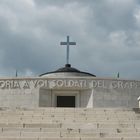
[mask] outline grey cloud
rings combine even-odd
[[[77,42],[77,46],[72,46],[70,49],[70,61],[74,67],[78,68],[81,70],[90,72],[99,76],[108,77],[114,77],[119,71],[122,78],[140,79],[139,68],[140,54],[139,56],[140,44],[139,40],[140,32],[140,26],[138,26],[138,22],[135,16],[137,8],[137,12],[140,5],[137,0],[117,0],[106,0],[102,1],[96,0],[70,0],[72,1],[64,0],[20,0],[11,1],[3,0],[0,3],[0,51],[1,57],[0,63],[1,69],[0,71],[1,75],[12,75],[17,68],[21,76],[33,74],[34,75],[38,75],[42,73],[57,69],[65,64],[65,52],[66,50],[64,46],[60,46],[60,41],[65,41],[67,34],[71,36],[70,40]]]

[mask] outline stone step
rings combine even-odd
[[[130,124],[138,124],[139,126],[140,122],[140,121],[136,120],[127,120],[129,121],[125,120],[118,120],[120,121],[113,120],[115,121],[111,120],[97,120],[93,119],[95,120],[87,120],[89,119],[82,120],[70,119],[66,118],[62,119],[55,118],[57,119],[48,119],[50,120],[46,119],[35,119],[31,118],[33,119],[29,119],[15,120],[17,119],[13,120],[8,119],[10,120],[0,120],[0,125],[4,123],[2,122],[8,123],[6,124],[11,123],[9,124],[14,123],[22,124],[27,123],[48,123],[46,122],[50,123],[57,122],[65,123],[69,122],[82,123],[94,123],[92,124],[97,123],[97,124],[101,123],[100,124],[104,123],[113,124],[111,123],[118,124],[124,124],[122,123],[127,124],[125,123]]]
[[[65,132],[72,133],[70,132],[81,133],[94,133],[92,132],[101,133],[136,133],[136,132],[140,133],[140,128],[139,130],[135,128],[131,129],[133,128],[129,129],[131,128],[119,128],[121,129],[115,128],[114,129],[112,128],[108,129],[108,128],[101,129],[97,128],[99,129],[95,128],[89,128],[91,127],[85,128],[75,129],[71,128],[67,127],[69,128],[14,128],[8,127],[10,128],[6,127],[8,128],[0,128],[0,132],[4,132],[2,133],[9,132],[63,132],[67,133]]]
[[[80,119],[88,118],[91,119],[101,119],[99,120],[104,119],[106,120],[107,119],[117,120],[122,119],[130,119],[134,120],[135,119],[139,120],[140,119],[135,116],[131,117],[133,116],[126,116],[122,117],[118,116],[120,117],[116,116],[110,116],[109,115],[107,116],[108,115],[104,116],[88,115],[90,116],[84,115],[79,116],[73,115],[74,116],[70,115],[59,115],[59,116],[55,114],[48,116],[42,115],[38,116],[32,115],[27,115],[15,116],[17,115],[13,116],[9,114],[9,115],[0,116],[0,119],[13,119],[15,118],[20,119],[33,118],[37,119],[41,118],[46,119],[44,118],[48,119],[55,118],[61,118],[59,119],[64,118],[73,118],[78,119],[80,116]]]
[[[136,137],[132,138],[122,138],[124,139],[120,138],[112,138],[114,137],[110,138],[103,138],[105,139],[99,138],[93,138],[95,139],[91,138],[71,138],[73,137],[69,138],[30,138],[26,137],[28,138],[0,138],[0,140],[139,140],[139,138],[134,138]]]
[[[62,115],[67,114],[69,114],[74,115],[72,114],[77,115],[86,115],[84,114],[89,115],[116,115],[121,116],[130,115],[128,116],[138,115],[139,117],[139,114],[134,113],[136,112],[130,111],[124,111],[116,112],[116,110],[112,111],[91,111],[93,112],[86,110],[88,111],[77,111],[79,110],[73,111],[73,112],[69,110],[65,111],[61,112],[63,111],[56,110],[58,111],[51,111],[53,112],[47,111],[45,112],[41,111],[35,112],[37,111],[0,111],[0,116],[9,115],[7,114],[14,115],[26,115],[24,116],[29,115],[46,115],[55,114],[59,115],[64,114]]]
[[[71,137],[76,138],[113,138],[111,137],[116,138],[140,138],[140,133],[94,133],[96,132],[90,133],[77,133],[75,132],[71,133],[67,133],[61,132],[63,133],[55,132],[48,132],[50,133],[44,132],[10,132],[6,133],[7,132],[3,133],[0,133],[0,138],[17,138],[15,137],[24,138],[28,138],[26,137],[31,138],[63,138],[63,137],[67,138]]]
[[[77,120],[82,120],[80,121],[85,120],[101,120],[105,121],[106,120],[118,121],[125,120],[123,121],[127,121],[134,120],[132,121],[136,120],[139,121],[139,119],[135,118],[126,117],[128,118],[124,117],[126,118],[121,118],[113,117],[115,118],[109,117],[95,117],[97,116],[90,117],[84,116],[86,117],[75,117],[65,116],[59,117],[55,116],[49,117],[44,116],[42,117],[43,116],[35,117],[30,116],[28,117],[12,117],[12,115],[10,119],[10,117],[2,117],[1,116],[0,121],[5,120],[24,120],[28,119],[32,120],[30,119],[45,120],[50,120],[57,119],[64,120],[62,119],[74,120],[72,119],[79,121]]]
[[[56,123],[58,122],[54,123],[48,122],[48,123],[32,122],[28,123],[0,123],[0,128],[11,127],[16,128],[14,127],[19,128],[67,128],[67,127],[79,129],[82,128],[90,128],[88,127],[93,128],[138,128],[136,129],[140,128],[140,123],[138,123],[136,124],[127,122],[123,123],[100,123],[102,122],[98,123],[87,123],[81,122],[83,123],[70,122]]]
[[[61,126],[63,128],[67,128],[69,125],[69,128],[80,128],[78,129],[83,128],[93,128],[91,129],[96,128],[134,128],[137,126],[134,124],[129,123],[131,124],[127,123],[129,124],[126,123],[125,125],[124,123],[120,124],[116,123],[117,124],[113,123],[98,123],[100,124],[94,123],[96,124],[91,123],[87,124],[88,123],[69,123],[71,124],[66,123],[62,123]],[[139,124],[138,127],[139,129]]]
[[[45,108],[47,109],[25,110],[12,110],[0,111],[0,140],[27,140],[52,140],[56,140],[60,139],[65,140],[103,140],[136,140],[140,139],[140,114],[136,113],[131,109],[95,109],[69,108],[71,109],[65,108]]]
[[[53,115],[60,116],[66,115],[75,116],[86,116],[84,115],[91,116],[96,116],[100,117],[101,115],[106,116],[117,116],[117,117],[121,116],[122,117],[127,116],[131,116],[131,117],[135,116],[139,116],[139,114],[131,113],[122,113],[124,114],[120,113],[122,114],[118,113],[120,114],[116,113],[108,113],[110,112],[102,114],[93,113],[83,112],[79,113],[77,112],[73,113],[67,112],[69,113],[60,113],[62,112],[57,113],[59,112],[55,113],[56,112],[50,113],[31,113],[23,112],[25,113],[16,114],[18,113],[12,114],[14,113],[6,113],[0,114],[1,118],[3,116],[11,115],[12,116],[49,116]]]
[[[107,138],[93,138],[95,139],[91,138],[75,138],[71,137],[67,138],[59,138],[61,137],[53,138],[32,138],[28,137],[24,138],[18,137],[14,138],[10,138],[6,137],[8,138],[0,138],[0,140],[139,140],[139,138],[134,138],[136,137],[130,138],[113,138],[115,137]]]
[[[14,115],[33,115],[31,114],[38,115],[42,115],[57,114],[59,115],[64,114],[77,114],[82,115],[80,114],[95,115],[103,115],[101,114],[106,115],[110,115],[108,114],[113,115],[130,115],[128,114],[132,115],[136,115],[135,114],[139,115],[139,113],[135,113],[134,111],[124,111],[123,113],[123,110],[119,112],[116,112],[115,108],[114,111],[90,111],[86,110],[88,111],[82,111],[84,110],[80,111],[79,111],[76,109],[75,111],[71,111],[68,109],[67,111],[63,111],[63,112],[59,110],[55,111],[44,111],[44,112],[40,110],[41,111],[36,112],[38,111],[27,111],[29,110],[25,111],[11,111],[13,110],[9,111],[0,111],[0,116],[9,114]]]
[[[77,120],[79,119],[68,118],[64,118],[60,119],[59,118],[47,119],[40,119],[42,118],[38,119],[31,118],[27,118],[25,119],[11,119],[13,120],[8,119],[4,119],[0,120],[0,124],[4,123],[2,122],[9,123],[21,123],[21,124],[30,122],[32,123],[36,123],[34,122],[38,123],[40,122],[45,123],[50,122],[48,123],[59,122],[63,123],[69,122],[84,123],[110,123],[108,124],[116,123],[120,124],[123,123],[134,124],[138,124],[139,126],[140,122],[139,120],[128,120],[130,119],[126,120],[128,119],[124,120],[126,119],[122,120],[124,119],[120,120],[112,120],[114,119],[110,120],[111,119],[103,120],[103,119],[101,120],[93,118],[95,119],[87,119],[89,118],[81,119]]]

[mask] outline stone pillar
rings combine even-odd
[[[93,108],[93,90],[94,92],[93,88],[90,92],[89,100],[87,106],[87,108]]]
[[[137,99],[139,104],[139,109],[140,107],[140,95]]]

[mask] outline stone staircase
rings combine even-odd
[[[0,109],[0,140],[140,140],[140,109],[121,109],[107,108],[109,109],[99,108],[90,109],[82,108],[41,108],[33,110],[17,109],[13,110],[7,109]]]

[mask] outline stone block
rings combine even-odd
[[[22,124],[10,123],[0,123],[0,127],[2,128],[9,127],[13,127],[22,128],[24,126]]]
[[[40,132],[42,130],[39,128],[23,128],[9,127],[5,127],[7,128],[2,128],[2,132],[14,132],[12,131],[17,132],[15,131],[22,132]]]
[[[93,138],[95,139],[91,138],[82,138],[79,140],[123,140],[121,138],[117,138],[111,137],[113,138]]]
[[[68,138],[61,137],[59,138],[40,138],[37,140],[81,140],[80,138],[76,138],[70,137],[71,138],[66,137]],[[92,138],[92,140],[93,140],[93,139]]]
[[[68,124],[64,123],[63,123],[61,127],[64,128],[78,129],[85,128],[85,129],[88,128],[93,129],[97,128],[97,124],[93,124],[89,123],[90,124],[84,123],[66,123]]]
[[[47,137],[45,138],[49,137],[47,138],[54,137],[60,137],[60,132],[22,132],[21,135],[21,137],[27,137],[36,138],[40,138]]]
[[[24,124],[23,127],[28,128],[60,128],[61,126],[61,124],[57,123],[59,124],[55,123],[54,124],[52,123],[45,123],[47,124],[43,123],[39,124],[41,123],[31,123],[29,124]]]
[[[106,123],[102,124],[99,123],[98,126],[98,128],[134,128],[136,126],[133,124],[126,124],[128,123],[124,124],[117,124],[119,123],[115,124],[110,124],[108,123],[104,124]]]
[[[20,132],[16,132],[12,131],[14,132],[1,132],[0,134],[0,138],[9,137],[13,138],[16,137],[20,137]]]
[[[0,138],[0,140],[38,140],[38,138],[27,138],[29,137],[25,138],[18,137],[12,138],[6,137],[8,138]]]
[[[132,137],[130,138],[123,138],[123,140],[139,140],[140,138]]]
[[[135,128],[140,129],[140,121],[139,123],[135,123]]]

